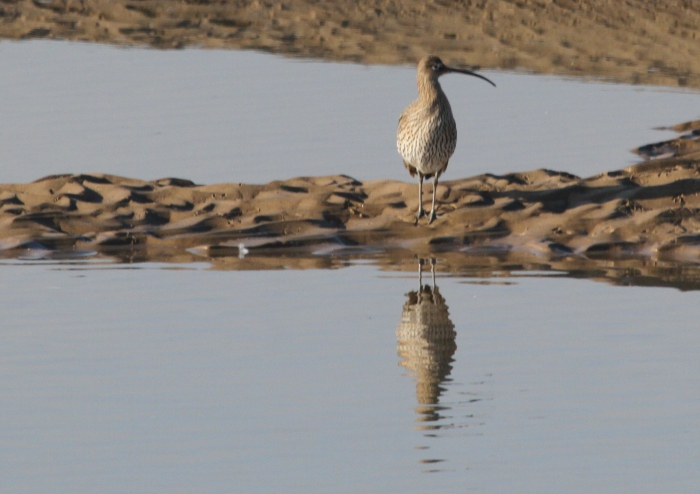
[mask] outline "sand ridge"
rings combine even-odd
[[[0,248],[7,257],[30,248],[77,251],[139,251],[148,258],[148,252],[196,251],[208,256],[238,256],[240,243],[252,254],[281,254],[297,252],[336,255],[401,248],[422,255],[438,252],[477,252],[489,249],[530,251],[547,256],[581,255],[596,258],[638,254],[646,257],[699,259],[700,251],[700,158],[686,157],[651,160],[620,170],[583,179],[567,173],[543,170],[499,176],[488,174],[440,183],[438,190],[438,219],[431,225],[413,218],[417,207],[417,184],[387,180],[362,182],[347,176],[303,177],[261,185],[230,183],[198,186],[188,180],[171,178],[148,181],[101,174],[77,174],[46,177],[31,183],[0,185]],[[424,202],[430,200],[430,185],[424,189]]]
[[[700,156],[700,120],[696,120],[669,127],[662,127],[658,130],[671,130],[681,134],[679,137],[669,140],[645,145],[633,150],[633,152],[648,160],[649,159],[684,157],[695,157]]]

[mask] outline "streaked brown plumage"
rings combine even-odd
[[[438,81],[439,76],[449,73],[462,73],[480,78],[495,86],[492,81],[474,72],[445,66],[437,56],[426,56],[418,63],[417,80],[419,97],[404,110],[399,120],[397,135],[397,148],[411,176],[418,175],[419,191],[419,205],[417,215],[418,219],[424,215],[422,204],[422,179],[434,177],[432,207],[429,217],[429,224],[436,218],[435,206],[437,185],[440,175],[446,170],[450,158],[455,151],[457,139],[457,130],[449,102]]]

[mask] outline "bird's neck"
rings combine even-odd
[[[438,81],[437,77],[431,77],[420,74],[417,80],[418,84],[418,91],[420,99],[426,101],[434,101],[446,98],[446,97]]]

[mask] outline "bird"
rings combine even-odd
[[[422,187],[424,179],[434,177],[433,182],[432,208],[429,216],[428,225],[436,219],[436,191],[439,178],[446,170],[449,160],[456,148],[457,136],[456,125],[449,102],[438,80],[440,76],[451,73],[457,73],[475,76],[497,87],[491,80],[475,72],[446,66],[438,56],[430,55],[421,59],[417,67],[418,98],[405,109],[400,116],[397,133],[397,147],[405,166],[412,177],[417,174],[419,187],[417,221],[425,214],[422,203]]]

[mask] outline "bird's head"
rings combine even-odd
[[[434,77],[438,77],[448,72],[448,69],[439,57],[431,55],[425,57],[421,59],[418,65],[418,71],[423,74]]]
[[[418,71],[419,77],[421,76],[436,80],[441,76],[448,73],[459,73],[476,77],[486,81],[495,87],[495,85],[492,81],[485,77],[469,70],[450,67],[445,65],[439,57],[433,55],[429,55],[421,59],[418,65]]]

